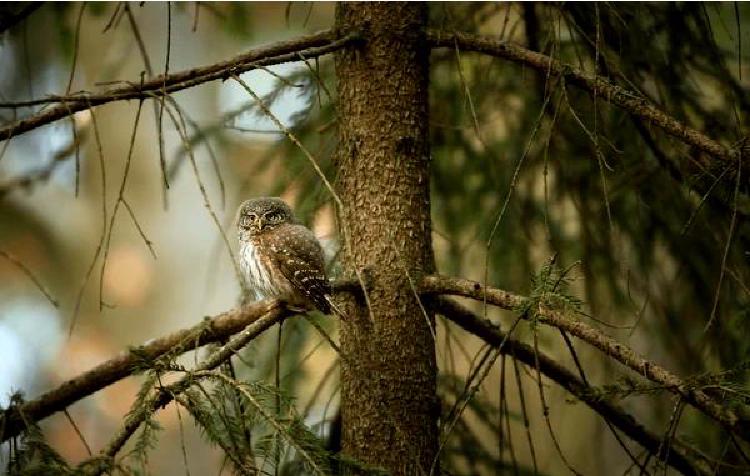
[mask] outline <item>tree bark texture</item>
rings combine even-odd
[[[342,262],[347,272],[367,274],[369,308],[363,303],[346,305],[347,319],[342,324],[342,383],[343,453],[368,465],[381,467],[393,474],[429,474],[437,449],[437,416],[435,344],[432,333],[435,317],[422,308],[415,288],[421,276],[434,270],[430,216],[430,165],[428,131],[428,94],[429,50],[425,37],[427,6],[421,3],[337,3],[336,26],[342,32],[359,31],[364,41],[336,53],[339,125],[338,176],[336,188],[343,205],[340,223],[343,246]]]

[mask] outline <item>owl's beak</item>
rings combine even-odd
[[[263,229],[263,218],[262,216],[258,216],[255,221],[254,224],[256,231],[259,231]]]

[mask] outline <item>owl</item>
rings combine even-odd
[[[324,257],[322,247],[312,232],[297,221],[290,207],[281,198],[271,197],[249,199],[241,204],[237,214],[238,237],[240,246],[239,255],[239,264],[249,288],[254,292],[257,299],[275,298],[284,300],[293,305],[312,306],[329,315],[331,310],[330,285],[325,273]]]

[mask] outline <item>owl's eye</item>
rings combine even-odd
[[[282,220],[282,216],[280,213],[276,212],[272,212],[265,215],[266,220],[270,222],[274,223],[278,222]]]
[[[249,228],[255,220],[257,215],[253,213],[249,213],[251,214],[243,215],[240,220],[240,225],[244,228]]]

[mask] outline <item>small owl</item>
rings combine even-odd
[[[249,287],[254,292],[257,299],[275,298],[282,299],[293,305],[313,306],[328,315],[331,310],[330,285],[326,277],[323,251],[319,242],[309,229],[297,222],[290,207],[281,198],[271,197],[262,197],[244,201],[239,208],[237,220],[240,247],[239,260],[240,266]]]

